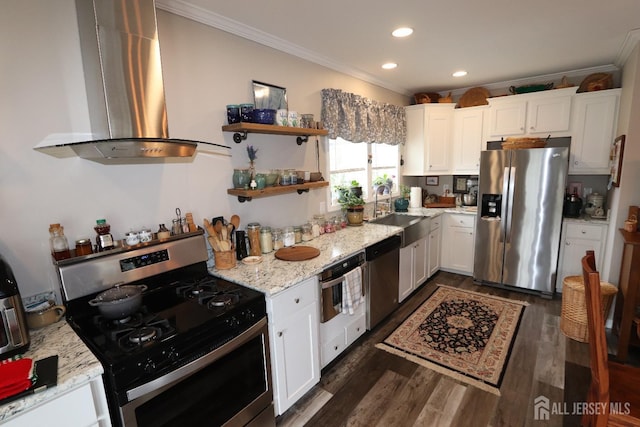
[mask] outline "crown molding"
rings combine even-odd
[[[229,33],[255,42],[291,55],[325,67],[406,96],[412,96],[407,90],[379,79],[374,76],[363,71],[349,66],[285,40],[226,17],[207,10],[182,0],[156,0],[156,7],[165,11]]]
[[[615,61],[615,65],[622,69],[629,56],[640,40],[640,29],[635,29],[628,32],[617,56]]]

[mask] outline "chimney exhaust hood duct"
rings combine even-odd
[[[76,156],[105,164],[158,163],[174,157],[191,158],[195,153],[198,141],[169,138],[155,6],[154,0],[76,0],[76,6],[91,126],[91,141],[64,143],[51,146],[36,146],[36,150],[59,157]],[[224,145],[204,143],[229,149]]]

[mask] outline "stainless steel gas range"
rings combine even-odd
[[[60,261],[57,266],[69,323],[104,366],[105,372],[103,377],[113,424],[117,426],[183,426],[188,425],[275,426],[272,393],[265,300],[263,293],[209,275],[206,267],[207,251],[202,230],[168,239]],[[89,304],[97,295],[118,284],[145,285],[140,310],[116,321],[105,317],[98,308]]]

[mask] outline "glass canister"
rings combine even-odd
[[[261,250],[263,254],[269,253],[273,250],[273,246],[272,235],[271,227],[267,226],[263,226],[260,231],[260,240]]]
[[[287,171],[283,171],[280,176],[279,179],[279,184],[284,186],[285,185],[290,185],[291,183],[291,181],[289,173]]]
[[[93,253],[92,243],[91,239],[87,238],[83,238],[83,239],[76,240],[75,245],[75,255],[78,256],[88,255]]]
[[[342,229],[341,221],[340,216],[334,216],[333,219],[334,231],[338,231]]]
[[[300,226],[294,226],[293,229],[294,229],[295,243],[297,244],[302,242],[302,227]]]
[[[313,235],[312,224],[310,223],[306,223],[302,225],[302,234],[301,238],[304,243],[313,239]]]
[[[60,224],[56,223],[57,224],[50,224],[49,233],[50,231],[50,247],[51,253],[55,260],[59,260],[66,259],[71,257],[67,238],[64,234],[63,228]]]
[[[277,250],[282,248],[284,247],[283,234],[281,229],[276,228],[272,230],[272,232],[273,250]]]
[[[294,228],[290,226],[288,226],[283,228],[283,243],[285,247],[293,246],[295,243],[295,235]]]
[[[259,223],[249,223],[247,226],[247,234],[249,241],[250,246],[250,250],[249,254],[252,256],[260,256],[262,252],[260,245],[260,229],[261,227]]]
[[[98,219],[94,228],[97,234],[96,240],[98,251],[102,251],[111,249],[115,248],[115,243],[112,235],[110,232],[110,226],[105,219]]]
[[[313,219],[318,226],[318,234],[317,236],[314,230],[314,237],[317,237],[325,233],[325,216],[322,214],[317,214],[315,215],[314,215]]]
[[[325,233],[332,233],[335,231],[333,218],[330,218],[326,220],[325,219],[324,228]]]

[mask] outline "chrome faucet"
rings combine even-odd
[[[388,204],[388,208],[387,212],[388,214],[392,212],[392,202],[391,204],[392,196],[392,191],[390,186],[386,184],[381,184],[383,185],[378,186],[375,192],[374,207],[374,218],[377,218],[379,210],[378,209],[378,193],[379,195],[382,188],[382,194],[384,194],[385,187],[388,191],[389,195]]]

